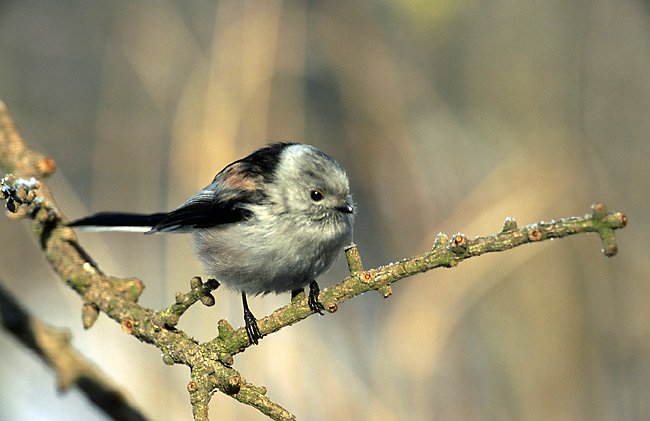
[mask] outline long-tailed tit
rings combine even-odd
[[[323,307],[318,298],[319,288],[315,279],[329,268],[346,244],[350,244],[355,210],[349,190],[349,183],[345,171],[334,159],[313,146],[293,143],[276,143],[267,146],[227,166],[217,174],[211,183],[173,211],[166,213],[144,214],[105,212],[77,220],[68,225],[76,227],[90,227],[94,230],[136,231],[150,233],[193,233],[195,249],[208,274],[234,290],[241,291],[247,335],[251,343],[257,344],[261,336],[255,319],[247,304],[246,296],[292,291],[292,297],[301,292],[306,285],[310,286],[308,301],[311,310],[321,314]]]

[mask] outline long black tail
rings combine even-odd
[[[143,214],[115,212],[101,212],[93,215],[70,222],[67,226],[76,227],[80,227],[87,230],[103,231],[148,232],[154,226],[168,215],[167,213]]]

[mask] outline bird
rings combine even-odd
[[[262,337],[255,317],[247,304],[247,296],[291,292],[292,299],[309,285],[308,305],[312,311],[321,314],[324,308],[318,297],[320,290],[316,278],[328,270],[344,248],[351,243],[356,209],[351,195],[348,177],[342,166],[333,158],[314,146],[300,143],[280,142],[269,144],[228,165],[218,172],[210,184],[196,193],[172,211],[147,214],[119,212],[102,212],[70,222],[69,226],[85,230],[143,232],[147,234],[170,233],[190,233],[193,237],[194,249],[206,272],[229,288],[241,293],[245,328],[250,344],[257,344]]]

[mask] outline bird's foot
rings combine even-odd
[[[245,327],[248,338],[251,344],[257,345],[262,336],[260,332],[258,327],[257,322],[252,312],[248,311],[244,311],[244,315]]]
[[[324,310],[324,307],[318,298],[319,292],[320,294],[320,289],[316,281],[312,281],[309,285],[310,291],[309,289],[308,302],[309,308],[314,312],[323,315],[322,310]]]
[[[251,345],[253,344],[257,345],[262,336],[259,330],[255,317],[249,309],[245,292],[242,291],[242,299],[244,314],[245,327],[248,338]]]

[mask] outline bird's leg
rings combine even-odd
[[[293,302],[300,294],[304,292],[304,289],[297,289],[291,291],[291,302]]]
[[[259,340],[262,336],[257,325],[255,317],[250,310],[248,306],[245,292],[242,291],[242,301],[243,305],[245,326],[247,335],[249,340],[251,344],[257,345]]]
[[[308,305],[311,310],[320,314],[323,315],[322,310],[324,310],[324,306],[320,302],[318,298],[320,291],[319,286],[315,280],[310,282],[309,286]]]

